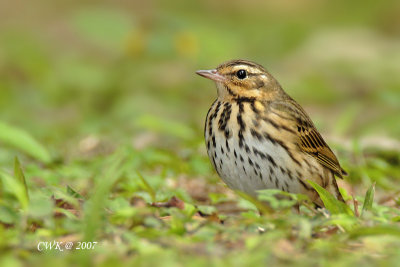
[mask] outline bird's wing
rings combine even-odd
[[[321,135],[315,127],[313,123],[301,106],[292,99],[286,99],[288,100],[272,102],[269,106],[271,111],[283,118],[294,122],[296,126],[294,130],[297,134],[298,139],[297,141],[301,150],[316,158],[318,162],[335,173],[338,177],[342,178],[342,175],[348,175],[341,167],[335,155],[323,139]]]

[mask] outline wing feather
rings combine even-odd
[[[298,143],[301,150],[311,155],[321,164],[335,173],[338,177],[342,178],[342,176],[347,174],[341,167],[335,155],[326,143],[318,131],[309,117],[299,104],[298,104],[291,98],[284,101],[270,102],[271,111],[284,118],[294,121],[297,127],[297,131]]]

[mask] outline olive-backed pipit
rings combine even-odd
[[[209,70],[200,70],[195,73],[212,80],[216,83],[218,97],[214,102],[208,112],[205,124],[205,139],[209,157],[218,174],[230,188],[255,196],[257,190],[274,188],[293,193],[302,193],[308,195],[313,202],[320,206],[324,206],[317,193],[308,183],[308,179],[315,182],[343,201],[334,176],[342,177],[346,173],[341,167],[336,157],[324,140],[303,108],[284,91],[276,79],[262,66],[246,60],[234,60],[222,64],[215,69]]]

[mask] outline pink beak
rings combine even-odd
[[[197,74],[206,78],[213,80],[213,81],[224,82],[226,81],[226,78],[220,74],[218,73],[216,69],[211,69],[213,70],[200,70],[196,71]]]

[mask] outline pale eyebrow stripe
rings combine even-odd
[[[259,68],[263,69],[263,66],[260,65],[256,63],[250,61],[242,60],[234,60],[230,62],[226,62],[222,64],[220,66],[225,65],[226,67],[238,65],[243,65],[251,67]]]
[[[261,70],[256,67],[251,66],[243,64],[239,65],[237,65],[232,69],[235,71],[239,71],[237,70],[243,69],[248,70],[249,73],[254,74],[259,74],[264,73]]]

